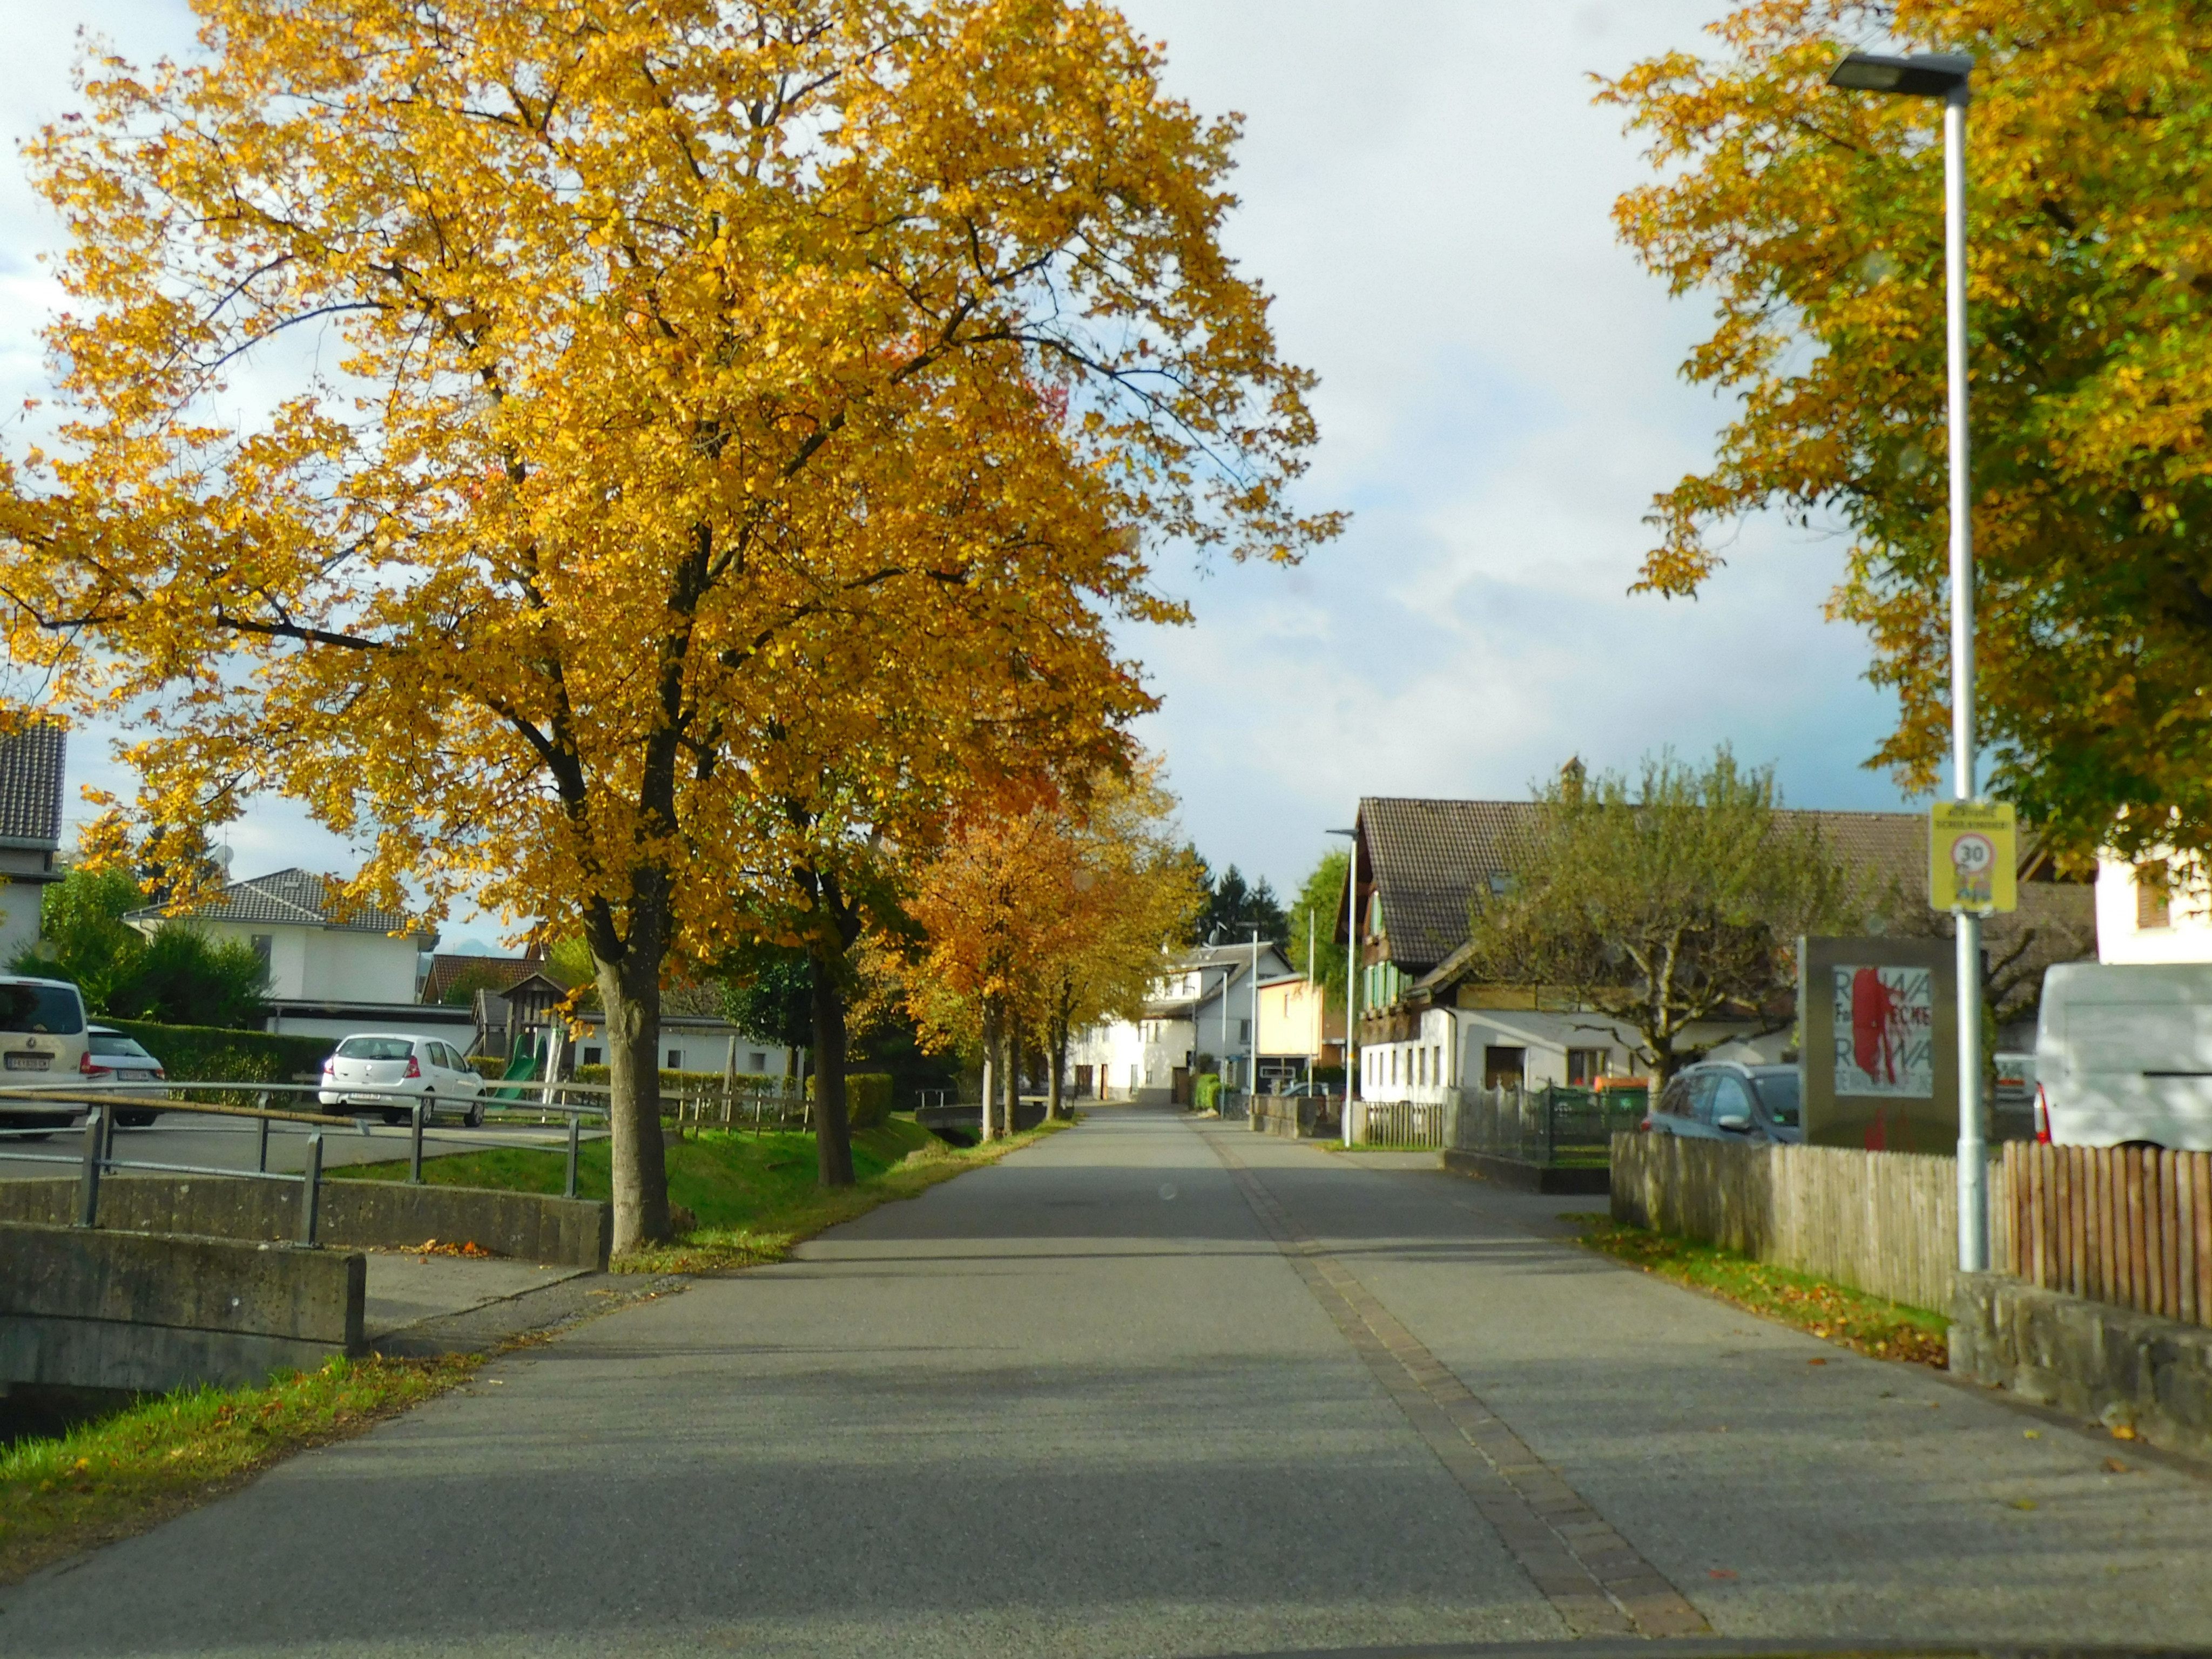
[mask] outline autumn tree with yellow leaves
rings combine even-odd
[[[617,1249],[668,1235],[655,1066],[660,987],[759,937],[804,945],[824,978],[823,1018],[888,849],[916,857],[975,794],[1127,763],[1122,724],[1149,701],[1105,632],[1116,618],[1179,619],[1151,586],[1144,538],[1286,561],[1335,527],[1285,502],[1312,437],[1305,374],[1277,357],[1261,291],[1219,249],[1234,123],[1204,121],[1159,90],[1160,57],[1109,6],[1053,0],[197,0],[202,52],[184,64],[87,63],[83,106],[28,146],[33,178],[70,233],[58,273],[71,307],[49,327],[62,422],[52,447],[14,458],[0,490],[0,596],[9,657],[47,704],[130,717],[149,817],[204,824],[275,791],[373,846],[359,896],[474,903],[586,939],[609,1025]],[[823,1178],[849,1179],[839,1085],[823,1079]]]
[[[1158,781],[1156,768],[1143,767],[1128,781],[1102,775],[1076,795],[983,808],[964,817],[919,878],[908,909],[926,934],[908,972],[909,1005],[923,1037],[940,1047],[978,1042],[984,1058],[984,1135],[1013,1128],[1024,1030],[1035,1034],[1048,1064],[1048,1117],[1059,1117],[1070,1033],[1105,1018],[1137,1018],[1169,951],[1183,944],[1206,896],[1197,865],[1171,831],[1172,799]]]
[[[1877,757],[1915,787],[1934,781],[1948,731],[1944,277],[1940,101],[1838,92],[1825,79],[1846,49],[1964,52],[1975,58],[1966,161],[1979,717],[1994,746],[1996,783],[2062,850],[2212,851],[2212,100],[2204,91],[2212,14],[2183,0],[2115,5],[2088,0],[1759,0],[1716,24],[1717,53],[1672,52],[1637,65],[1601,91],[1646,138],[1659,179],[1620,198],[1622,236],[1678,293],[1712,302],[1717,320],[1683,372],[1737,400],[1711,466],[1657,495],[1644,585],[1665,594],[1694,593],[1720,565],[1713,530],[1762,507],[1851,535],[1851,562],[1832,611],[1868,629],[1877,654],[1872,678],[1900,696],[1901,723]]]

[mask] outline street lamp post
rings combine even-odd
[[[1258,1097],[1257,1050],[1260,1021],[1259,943],[1261,929],[1256,925],[1251,925],[1251,982],[1250,1002],[1252,1012],[1250,1025],[1248,1033],[1248,1071],[1246,1079],[1249,1116],[1249,1102]]]
[[[1954,800],[1964,803],[1975,799],[1973,574],[1971,514],[1966,310],[1965,153],[1972,58],[1961,54],[1930,54],[1894,58],[1852,52],[1832,70],[1828,83],[1841,88],[1944,100],[1945,258],[1947,314],[1950,617]],[[1962,1273],[1988,1270],[1987,1177],[1981,1097],[1980,918],[1977,913],[1958,909],[1954,914],[1957,951],[1959,1265]]]
[[[1325,833],[1348,837],[1351,842],[1347,905],[1347,1024],[1342,1051],[1345,1075],[1340,1127],[1343,1146],[1349,1147],[1352,1142],[1352,1111],[1355,1071],[1354,1045],[1357,1018],[1358,903],[1358,863],[1359,845],[1356,814],[1354,829],[1331,829]]]

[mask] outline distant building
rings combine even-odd
[[[1289,964],[1278,946],[1263,940],[1257,948],[1258,981],[1254,979],[1255,950],[1249,943],[1196,947],[1170,957],[1154,982],[1141,1019],[1108,1022],[1072,1035],[1069,1046],[1070,1085],[1076,1096],[1187,1104],[1194,1073],[1213,1070],[1233,1089],[1246,1089],[1255,1017],[1264,1021],[1261,994],[1269,983],[1289,975]]]
[[[416,1003],[419,955],[438,939],[400,912],[342,904],[337,880],[297,868],[232,883],[185,906],[155,906],[129,913],[125,919],[149,934],[170,920],[186,919],[216,939],[248,943],[270,967],[268,994],[273,1004],[297,1001],[357,1005],[413,1005]]]
[[[35,719],[18,732],[0,737],[0,969],[39,939],[41,900],[46,885],[62,878],[57,862],[62,829],[66,732],[58,722]]]

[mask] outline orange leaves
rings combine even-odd
[[[910,1006],[926,1033],[941,1044],[963,1040],[979,1028],[987,1001],[1068,1029],[1139,1007],[1167,947],[1181,942],[1200,902],[1193,869],[1174,841],[1167,815],[1173,803],[1145,768],[1133,784],[1103,775],[1071,800],[1000,799],[962,817],[939,854],[921,874],[909,909],[927,933],[910,976]]]

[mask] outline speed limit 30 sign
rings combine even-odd
[[[2016,830],[2014,808],[2007,803],[1941,803],[1932,808],[1930,825],[1930,896],[1932,908],[1940,911],[2009,912],[2016,908]]]

